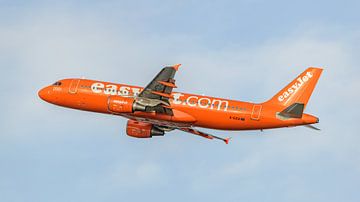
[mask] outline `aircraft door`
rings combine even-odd
[[[70,84],[69,89],[69,93],[74,94],[78,93],[77,92],[78,87],[80,82],[80,79],[73,79]]]
[[[253,107],[252,113],[251,115],[251,119],[255,120],[259,120],[260,118],[262,107],[262,105],[256,105],[256,103]]]

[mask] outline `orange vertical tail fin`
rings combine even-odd
[[[299,103],[304,104],[304,108],[305,108],[312,93],[323,70],[320,68],[310,67],[303,72],[284,88],[280,91],[273,97],[269,100],[264,103],[265,104],[279,105],[282,106],[287,107],[295,103]]]

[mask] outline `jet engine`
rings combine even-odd
[[[139,138],[150,138],[153,136],[163,136],[165,132],[155,127],[154,126],[153,124],[135,121],[133,120],[128,120],[127,124],[127,128],[126,131],[128,136]]]
[[[131,113],[135,111],[145,111],[147,107],[140,104],[138,104],[133,98],[118,96],[109,96],[108,101],[108,107],[109,111],[117,113]]]

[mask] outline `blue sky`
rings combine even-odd
[[[360,151],[357,121],[360,82],[359,77],[360,18],[358,1],[279,1],[248,0],[244,1],[11,1],[0,1],[0,65],[2,73],[0,99],[2,109],[0,117],[0,196],[3,201],[217,201],[359,201],[360,171]],[[189,92],[249,101],[260,102],[269,98],[309,66],[324,66],[324,72],[306,110],[310,113],[320,117],[320,133],[303,127],[271,130],[233,132],[205,130],[217,135],[234,137],[228,146],[218,141],[211,141],[179,132],[168,133],[165,137],[142,140],[127,137],[125,133],[126,120],[119,117],[84,112],[57,107],[44,102],[37,97],[37,91],[42,87],[62,78],[79,77],[139,85],[145,85],[164,65],[183,63],[176,79],[180,91]]]

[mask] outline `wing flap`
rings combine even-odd
[[[163,93],[155,91],[151,91],[152,94],[158,95],[162,97],[171,98],[171,94]]]
[[[170,104],[171,95],[173,88],[176,88],[174,77],[176,72],[180,66],[182,64],[176,64],[176,65],[164,67],[154,78],[143,90],[137,97],[144,100],[148,100],[149,103],[160,103],[156,105],[152,105],[150,111],[155,110],[155,112],[169,115],[173,115],[172,109],[170,107],[164,108],[164,106],[169,106]]]
[[[200,131],[193,128],[176,128],[185,132],[187,132],[193,134],[209,139],[216,139],[224,141],[227,145],[228,144],[230,139],[229,137],[227,138],[223,138],[213,135],[203,132]]]

